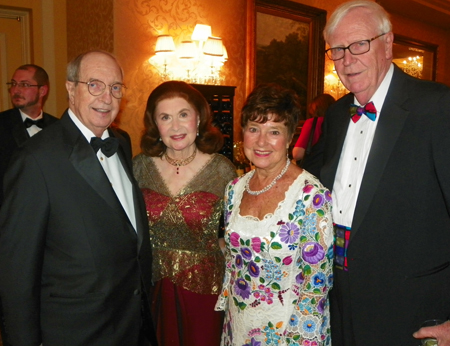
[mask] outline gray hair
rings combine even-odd
[[[69,81],[75,82],[79,80],[79,76],[81,64],[82,60],[88,55],[92,53],[98,53],[106,55],[110,57],[116,62],[120,69],[123,78],[124,73],[122,68],[119,63],[117,59],[113,54],[106,51],[100,50],[90,50],[92,51],[85,52],[79,55],[69,62],[67,69],[66,79]]]
[[[389,18],[389,15],[382,6],[373,1],[361,0],[357,0],[355,1],[351,1],[344,3],[337,7],[328,20],[323,32],[324,38],[326,42],[330,42],[328,40],[340,22],[352,9],[357,8],[364,8],[370,11],[373,19],[378,26],[379,34],[383,33],[387,33],[392,31],[392,25]]]

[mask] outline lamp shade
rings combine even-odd
[[[206,55],[216,57],[222,57],[224,54],[222,40],[220,37],[214,37],[210,36],[206,41],[204,46],[203,49],[203,53]]]
[[[228,61],[228,55],[226,47],[223,45],[223,55],[222,59],[224,62]]]
[[[194,42],[190,41],[182,41],[179,50],[179,58],[182,59],[193,59],[197,57],[197,51]]]
[[[175,45],[173,39],[173,37],[169,35],[161,35],[157,37],[157,39],[155,49],[155,54],[169,54],[174,52],[175,50]]]
[[[206,41],[209,36],[211,36],[211,26],[207,25],[200,24],[196,24],[192,35],[191,38],[194,41]]]

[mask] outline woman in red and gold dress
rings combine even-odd
[[[153,255],[153,279],[155,286],[151,296],[152,313],[156,326],[159,346],[195,345],[200,346],[219,345],[223,318],[222,313],[214,311],[214,306],[221,288],[224,271],[224,259],[219,243],[218,231],[223,209],[223,198],[226,184],[236,176],[235,167],[228,159],[217,153],[223,143],[223,137],[219,130],[211,125],[211,110],[205,98],[195,89],[186,83],[177,81],[169,81],[158,86],[149,96],[144,119],[145,129],[141,142],[142,153],[136,156],[133,161],[134,173],[144,195],[148,214]]]

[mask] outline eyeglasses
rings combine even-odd
[[[367,40],[363,40],[352,43],[346,47],[336,47],[330,48],[325,51],[328,58],[334,61],[344,58],[345,52],[347,48],[352,55],[362,55],[370,50],[370,43],[376,39],[386,34],[387,33],[383,33],[373,38]]]
[[[21,88],[19,89],[25,88],[36,87],[40,87],[43,85],[34,85],[24,82],[18,82],[20,83],[14,82],[9,82],[5,84],[9,87],[9,89],[16,87]]]
[[[86,84],[88,88],[89,93],[93,96],[98,96],[102,95],[105,91],[107,86],[103,81],[97,80],[92,80],[88,82],[76,81],[74,82]],[[122,98],[124,91],[127,87],[123,84],[119,83],[113,83],[115,84],[108,85],[110,89],[111,93],[111,95],[117,99],[118,99]]]

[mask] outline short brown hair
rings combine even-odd
[[[145,155],[154,157],[163,155],[166,149],[166,145],[160,140],[160,134],[155,119],[155,110],[160,101],[179,97],[187,101],[195,110],[199,117],[198,135],[195,141],[197,147],[201,152],[208,153],[213,153],[219,151],[223,145],[223,136],[217,128],[212,126],[212,120],[211,109],[206,99],[198,90],[186,83],[181,81],[169,81],[161,84],[153,90],[148,99],[144,119],[144,124],[145,128],[141,141],[141,149]]]
[[[27,71],[33,69],[34,69],[34,74],[33,78],[37,83],[38,85],[43,86],[49,86],[49,77],[46,71],[41,67],[37,65],[31,64],[25,64],[20,66],[15,70],[23,70]]]
[[[298,95],[292,90],[286,89],[275,83],[265,83],[257,86],[248,97],[242,109],[241,116],[241,126],[243,130],[249,121],[254,121],[260,123],[265,123],[269,120],[276,122],[282,122],[287,126],[289,136],[293,134],[297,126],[301,112],[301,108]]]

